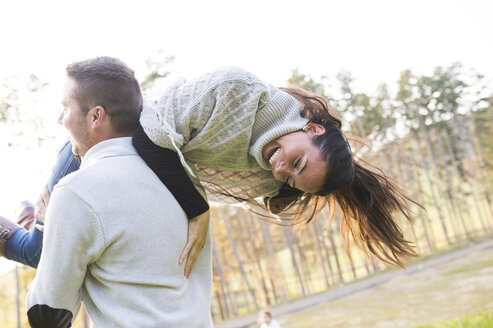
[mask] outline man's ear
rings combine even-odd
[[[324,135],[326,131],[324,127],[324,126],[321,125],[316,123],[309,123],[305,126],[307,130],[307,133],[312,137],[316,135],[319,136]]]
[[[91,108],[89,112],[89,116],[91,121],[91,126],[92,128],[96,128],[100,126],[103,122],[106,116],[106,114],[105,109],[101,106],[96,106],[92,108]]]

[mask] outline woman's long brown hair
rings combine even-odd
[[[326,99],[320,96],[299,88],[280,88],[294,97],[302,104],[302,115],[311,122],[323,125],[326,131],[325,135],[314,138],[314,144],[320,149],[322,157],[327,161],[328,169],[322,190],[316,194],[309,194],[285,184],[281,187],[279,194],[273,197],[264,197],[262,205],[253,198],[244,198],[236,197],[220,186],[210,183],[205,187],[210,192],[234,198],[238,201],[255,204],[250,208],[262,218],[274,223],[280,223],[255,210],[256,205],[279,216],[283,225],[291,225],[310,222],[326,205],[329,209],[329,223],[334,217],[337,204],[342,213],[340,225],[341,233],[344,238],[348,255],[350,240],[353,239],[356,245],[368,255],[372,254],[387,264],[403,267],[408,258],[418,256],[412,243],[405,239],[399,225],[399,217],[401,216],[411,223],[413,222],[409,205],[411,203],[421,206],[407,196],[403,190],[380,170],[362,160],[355,160],[347,140],[341,130],[341,121]],[[355,138],[350,138],[357,142],[364,143]]]
[[[321,191],[315,195],[291,188],[287,185],[282,187],[279,195],[269,198],[264,198],[264,204],[272,213],[287,217],[296,217],[295,222],[310,222],[325,205],[329,206],[329,221],[334,218],[336,202],[342,213],[340,228],[349,254],[349,243],[352,238],[356,245],[367,254],[371,253],[384,262],[393,265],[403,267],[408,258],[417,256],[413,244],[404,238],[403,233],[399,226],[399,215],[413,223],[409,203],[420,205],[408,197],[402,189],[391,179],[378,169],[361,160],[355,160],[348,143],[341,130],[341,121],[326,99],[320,96],[298,88],[281,88],[299,100],[303,107],[302,116],[309,118],[310,122],[321,124],[326,128],[326,134],[313,142],[321,149],[322,157],[328,162],[328,171],[326,177],[325,185]]]

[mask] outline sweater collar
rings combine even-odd
[[[257,113],[255,122],[252,133],[251,145],[249,149],[249,154],[253,156],[262,168],[270,171],[270,165],[265,160],[262,155],[262,149],[270,142],[286,134],[300,130],[308,123],[308,119],[300,117],[301,109],[301,104],[293,97],[287,93],[274,87],[271,91],[274,94],[270,102]]]
[[[138,155],[132,144],[132,137],[121,137],[119,138],[113,138],[102,141],[90,148],[82,159],[81,165],[81,169],[85,168],[91,165],[96,162],[100,159],[110,157],[132,155]]]

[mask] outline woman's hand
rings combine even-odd
[[[47,186],[45,185],[43,189],[43,190],[38,197],[36,204],[34,216],[37,220],[44,223],[45,217],[46,212],[50,198],[50,194],[49,194]],[[43,231],[44,231],[44,226],[39,224],[34,225],[38,230]]]
[[[210,218],[210,209],[202,214],[189,220],[188,223],[188,236],[187,243],[181,255],[179,260],[179,264],[182,264],[186,257],[185,272],[185,277],[189,278],[192,269],[199,255],[205,244],[206,239],[208,231]]]

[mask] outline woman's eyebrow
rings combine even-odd
[[[308,160],[309,159],[307,159],[304,166],[303,167],[298,173],[299,176],[304,170],[307,166]]]
[[[305,162],[304,166],[303,167],[297,174],[298,176],[301,175],[301,174],[307,166],[308,162],[308,158]],[[293,178],[293,188],[295,188],[295,182]]]

